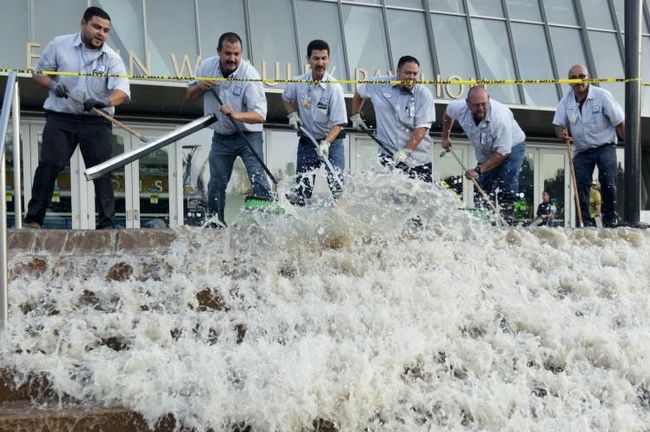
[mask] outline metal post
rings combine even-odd
[[[15,222],[14,227],[18,229],[22,228],[22,197],[21,193],[22,189],[21,169],[21,158],[20,123],[20,107],[19,86],[17,81],[14,87],[14,91],[12,108],[13,130],[13,156],[14,188],[13,193]]]
[[[641,65],[641,30],[642,4],[641,0],[625,0],[625,76],[628,80],[625,85],[625,93],[626,97],[625,108],[626,117],[625,122],[625,192],[624,221],[629,224],[638,224],[640,220],[641,182],[641,153],[640,130],[640,87]]]
[[[0,114],[0,192],[2,195],[0,198],[0,329],[5,329],[7,322],[8,308],[7,259],[7,232],[6,228],[5,167],[5,142],[9,119],[9,114],[11,110],[12,95],[16,81],[17,72],[12,72],[8,75],[2,107]]]

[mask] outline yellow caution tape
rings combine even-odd
[[[51,76],[67,76],[113,78],[122,78],[134,80],[177,81],[218,81],[260,82],[267,84],[310,83],[316,82],[309,80],[279,79],[222,78],[208,77],[176,76],[136,74],[107,74],[55,71],[38,71],[31,69],[22,69],[0,68],[0,73],[15,72],[19,74],[39,74]],[[415,82],[424,85],[521,85],[554,84],[599,83],[623,83],[641,81],[640,76],[631,78],[602,78],[578,79],[528,79],[516,80],[512,79],[506,80],[475,79],[463,80],[458,79],[448,80],[420,80]],[[344,85],[369,84],[387,84],[394,85],[404,83],[400,80],[329,80],[322,82],[331,83],[336,83]],[[642,86],[650,86],[650,83],[641,83]]]

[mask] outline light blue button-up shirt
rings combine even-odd
[[[122,60],[116,52],[105,44],[100,49],[92,50],[86,48],[81,39],[80,33],[57,36],[47,46],[39,58],[35,69],[39,71],[53,71],[126,75],[126,69]],[[53,80],[63,83],[74,97],[82,101],[91,98],[106,99],[113,90],[121,90],[130,97],[130,90],[128,78],[50,75]],[[70,98],[59,98],[51,91],[44,104],[44,109],[62,113],[96,115],[92,112],[84,112],[82,104]],[[115,107],[108,107],[103,110],[112,115]]]
[[[357,89],[358,94],[364,99],[370,99],[373,105],[377,122],[378,139],[394,152],[404,149],[414,130],[423,127],[430,128],[435,120],[434,98],[428,89],[422,85],[417,84],[409,91],[403,92],[399,85],[385,84],[358,84]],[[433,139],[427,134],[405,162],[410,167],[418,166],[432,162],[431,144]],[[378,81],[396,81],[395,75],[374,78]]]
[[[347,114],[342,86],[337,83],[290,83],[283,92],[283,100],[292,103],[297,103],[299,114],[305,128],[318,140],[324,139],[333,126],[347,124]],[[307,81],[312,80],[312,72],[310,71],[302,75],[294,77],[293,79]],[[334,78],[326,72],[322,81],[334,80]]]
[[[465,100],[456,100],[449,103],[446,110],[447,116],[457,121],[473,145],[476,160],[480,163],[484,162],[496,153],[505,154],[511,154],[512,147],[525,141],[525,134],[515,119],[511,110],[504,105],[490,98],[488,112],[484,119],[477,125],[474,120],[472,113]]]
[[[589,85],[588,94],[581,111],[575,97],[575,93],[572,88],[560,102],[557,107],[553,120],[554,125],[568,128],[573,138],[574,146],[574,154],[609,143],[617,143],[616,127],[623,122],[625,118],[624,111],[608,90]]]
[[[216,99],[214,92],[217,92],[224,104],[228,104],[237,112],[256,112],[266,119],[267,111],[267,103],[262,83],[258,81],[217,81],[211,90],[206,91],[203,95],[204,114],[216,113],[218,121],[209,126],[219,134],[228,135],[235,134],[237,130],[228,117],[219,110],[220,106]],[[196,72],[196,77],[202,78],[207,77],[224,78],[219,66],[219,56],[215,56],[207,59],[202,62]],[[242,60],[238,67],[228,78],[260,80],[260,76],[256,69],[247,61]],[[259,132],[263,130],[263,124],[259,123],[252,124],[235,121],[243,130],[251,132]],[[194,85],[199,82],[195,80],[190,82],[188,86]]]

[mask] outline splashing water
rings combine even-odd
[[[81,258],[69,269],[52,269],[44,277],[15,279],[10,286],[10,324],[2,336],[0,364],[22,372],[46,373],[57,391],[107,406],[122,405],[142,413],[151,424],[170,412],[187,428],[230,430],[232,425],[245,424],[256,430],[298,431],[312,428],[314,419],[325,419],[341,430],[627,430],[646,430],[650,420],[650,325],[648,296],[650,237],[647,232],[628,229],[602,230],[495,228],[461,210],[449,191],[384,172],[368,172],[350,177],[338,204],[298,208],[288,207],[284,215],[249,213],[226,231],[181,229],[172,248],[155,256],[167,266],[162,278],[132,278],[125,282],[107,282],[99,269],[114,262],[99,263],[96,257]],[[97,266],[97,273],[81,277],[78,269]],[[89,289],[95,294],[92,302],[80,300]]]

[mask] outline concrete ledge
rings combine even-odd
[[[8,256],[13,257],[21,255],[80,256],[114,256],[127,252],[132,255],[147,255],[153,250],[165,250],[173,243],[177,236],[176,232],[172,230],[59,230],[9,229],[8,234]]]

